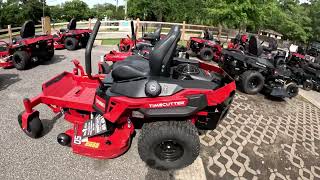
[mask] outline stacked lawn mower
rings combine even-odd
[[[220,58],[221,54],[222,48],[219,41],[213,38],[213,36],[212,32],[207,29],[203,33],[203,38],[199,37],[191,37],[189,41],[187,46],[188,50],[187,52],[189,56],[196,56],[205,61],[213,61],[211,60],[218,62]]]
[[[227,49],[223,50],[223,57],[220,63],[221,67],[233,77],[235,78],[240,89],[244,92],[248,94],[256,94],[263,90],[266,93],[272,96],[277,97],[283,98],[287,97],[292,98],[298,94],[298,87],[296,82],[291,78],[290,74],[290,70],[283,66],[285,60],[285,56],[277,50],[277,45],[275,40],[271,40],[268,47],[261,46],[260,42],[256,36],[251,36],[249,41],[247,45],[241,46],[242,48],[231,49]]]
[[[19,70],[24,70],[28,68],[33,64],[43,61],[51,60],[54,55],[53,37],[50,35],[35,35],[35,24],[31,21],[26,21],[21,28],[20,32],[20,36],[17,36],[13,38],[12,42],[8,43],[0,40],[0,67],[7,68],[14,67]]]
[[[87,29],[77,29],[77,24],[76,19],[72,19],[67,26],[67,29],[60,29],[54,36],[54,45],[55,49],[62,49],[66,48],[68,50],[75,50],[81,48],[86,47],[88,40],[92,31],[93,30]]]

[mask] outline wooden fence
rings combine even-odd
[[[185,21],[181,23],[162,22],[148,21],[139,21],[139,19],[134,21],[136,27],[136,34],[141,37],[142,25],[146,31],[153,31],[155,27],[162,25],[162,33],[167,33],[172,25],[180,25],[182,33],[181,40],[188,40],[192,36],[200,36],[204,29],[208,29],[212,31],[214,36],[218,39],[222,40],[222,42],[227,41],[231,38],[235,37],[238,32],[237,30],[227,29],[220,29],[220,31],[218,27],[200,25],[186,24]],[[97,39],[114,39],[126,37],[130,32],[130,25],[129,21],[119,20],[114,21],[112,20],[108,20],[106,21],[101,21],[101,26],[98,34]],[[7,29],[0,29],[0,39],[7,39],[11,40],[13,36],[18,35],[18,31],[22,28],[18,27],[12,28],[8,25]],[[68,21],[63,23],[51,23],[51,27],[50,31],[46,30],[40,25],[36,25],[36,32],[51,32],[53,33],[57,31],[61,28],[66,28]],[[81,21],[77,22],[77,28],[88,28],[92,29],[94,25],[95,21],[94,19],[90,19],[87,21]],[[127,22],[128,27],[121,26],[121,23]]]

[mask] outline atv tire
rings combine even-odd
[[[30,55],[25,51],[17,51],[13,54],[12,59],[13,65],[14,65],[16,69],[20,70],[24,70],[27,69],[30,64]]]
[[[285,65],[285,59],[281,58],[278,58],[274,60],[274,66],[277,68],[282,66]]]
[[[196,158],[198,157],[200,148],[200,143],[197,130],[195,126],[190,122],[180,121],[161,121],[157,122],[147,123],[143,125],[140,136],[138,142],[138,151],[141,158],[148,165],[152,168],[161,170],[165,170],[178,169],[185,167],[193,163]]]
[[[239,84],[241,88],[242,91],[248,94],[256,94],[258,93],[263,89],[264,85],[264,78],[262,74],[260,72],[256,71],[245,71],[244,73],[240,75],[239,80]]]
[[[307,91],[309,91],[313,89],[313,85],[312,81],[308,80],[307,80],[303,82],[303,89]]]
[[[206,61],[212,61],[214,57],[214,53],[212,49],[210,48],[205,47],[201,49],[199,53],[200,59]]]
[[[286,89],[288,96],[288,98],[292,98],[298,95],[299,89],[296,83],[291,82],[291,84],[290,82],[287,86],[286,84]]]
[[[78,40],[74,38],[68,37],[67,39],[66,37],[64,44],[65,44],[65,48],[68,50],[71,50],[72,51],[77,49],[78,48],[78,44],[79,44]]]
[[[23,130],[26,134],[28,136],[32,138],[39,138],[42,133],[43,129],[43,125],[38,115],[33,117],[28,121],[28,126],[26,130],[23,129]],[[21,130],[22,128],[22,114],[25,112],[23,112],[18,115],[18,122],[20,126]]]

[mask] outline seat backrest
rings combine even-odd
[[[159,26],[158,26],[154,32],[154,37],[157,39],[155,40],[160,40],[161,33],[161,29],[162,29],[161,25]]]
[[[213,37],[212,32],[208,29],[207,28],[204,32],[204,39],[207,40],[213,40]]]
[[[249,41],[249,45],[248,49],[249,53],[256,56],[260,56],[263,52],[259,39],[255,36],[251,36]]]
[[[67,29],[70,30],[75,30],[76,28],[77,22],[75,18],[73,18],[73,20],[72,18],[67,26]]]
[[[173,26],[167,36],[156,44],[154,48],[150,53],[149,58],[150,74],[153,76],[169,76],[170,74],[170,69],[171,61],[173,58],[177,45],[177,44],[180,39],[181,34],[180,27],[178,26]]]
[[[30,21],[26,21],[21,28],[20,33],[21,38],[29,38],[35,36],[35,25],[33,21],[29,20]]]

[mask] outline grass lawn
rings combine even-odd
[[[116,45],[120,43],[120,39],[102,39],[102,41],[101,45]]]

